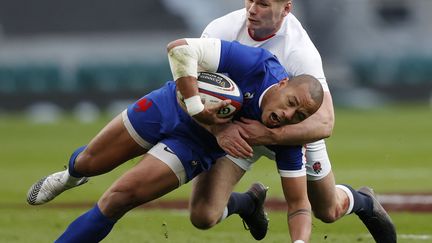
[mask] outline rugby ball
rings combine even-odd
[[[234,115],[241,108],[243,101],[243,95],[241,91],[235,82],[225,75],[220,73],[210,72],[198,72],[197,82],[200,96],[203,104],[215,104],[223,100],[230,99],[232,104],[222,108],[218,111],[218,117],[228,117]],[[179,92],[177,92],[177,95],[181,104],[184,108],[183,98]]]

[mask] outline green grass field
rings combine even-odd
[[[52,207],[67,202],[95,202],[107,187],[124,171],[134,165],[135,161],[130,161],[113,172],[93,179],[85,186],[67,192],[48,205],[36,207],[27,206],[25,202],[26,192],[30,185],[42,176],[62,169],[73,149],[88,142],[110,118],[102,119],[96,123],[81,124],[72,118],[53,124],[33,124],[18,115],[0,117],[0,215],[0,242],[52,242],[74,218],[87,209],[81,208],[58,208]],[[371,186],[379,193],[402,192],[432,192],[432,143],[430,137],[432,133],[432,108],[425,106],[394,106],[373,110],[336,110],[336,126],[332,137],[326,141],[337,181],[357,187],[365,185]],[[214,228],[206,231],[196,230],[189,222],[187,212],[168,210],[143,210],[139,209],[131,212],[123,218],[104,242],[254,242],[242,225],[239,217],[232,217]],[[313,231],[312,242],[373,242],[364,227],[354,215],[342,219],[336,223],[327,225],[315,220]],[[432,242],[432,214],[390,213],[398,228],[399,242]],[[236,189],[243,191],[256,179],[270,186],[269,197],[282,197],[278,175],[273,162],[264,159],[259,161],[243,179]],[[289,242],[285,212],[270,212],[271,226],[268,236],[263,242]],[[187,199],[190,192],[190,184],[166,196],[160,200]]]

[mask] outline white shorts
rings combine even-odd
[[[182,163],[178,157],[172,152],[166,150],[167,146],[166,145],[162,143],[158,143],[149,150],[148,153],[152,155],[168,165],[175,174],[177,177],[179,181],[179,187],[187,182],[187,177],[186,172]]]
[[[315,142],[307,144],[304,151],[305,156],[303,156],[307,178],[307,180],[312,181],[320,180],[329,174],[331,170],[331,165],[326,149],[325,140],[320,140]],[[253,158],[249,159],[245,159],[235,158],[231,156],[227,155],[227,157],[244,170],[246,171],[250,169],[255,162],[262,156],[266,157],[271,160],[275,160],[274,152],[268,149],[264,146],[258,146],[253,148],[254,152]],[[295,177],[304,175],[303,170],[295,171],[283,171],[279,170],[279,174],[283,177]]]
[[[305,157],[306,161],[307,179],[310,181],[316,181],[321,179],[328,175],[331,171],[331,163],[327,153],[325,142],[323,139],[306,145],[306,150]]]

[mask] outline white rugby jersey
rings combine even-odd
[[[276,55],[282,65],[283,65],[290,76],[296,76],[302,74],[308,74],[313,76],[318,79],[321,83],[324,91],[329,91],[322,65],[321,57],[315,46],[310,39],[307,33],[294,15],[290,13],[284,18],[282,25],[275,35],[270,38],[260,41],[253,40],[249,35],[246,24],[246,9],[240,9],[212,21],[204,30],[201,37],[206,38],[211,37],[231,41],[235,40],[245,45],[264,48]]]

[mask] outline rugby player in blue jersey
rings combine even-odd
[[[213,106],[203,105],[197,97],[198,93],[196,84],[197,70],[227,73],[238,85],[242,91],[255,94],[246,101],[237,115],[260,121],[267,126],[276,127],[300,122],[310,116],[320,107],[323,97],[322,87],[316,79],[308,75],[302,75],[288,79],[288,75],[273,55],[264,49],[244,46],[236,42],[230,42],[210,39],[183,39],[172,42],[168,47],[169,59],[175,82],[170,80],[163,87],[148,94],[130,106],[121,114],[115,118],[86,146],[77,149],[71,156],[68,170],[51,175],[41,180],[32,187],[28,195],[28,203],[33,204],[42,204],[52,199],[63,191],[84,182],[86,177],[105,173],[132,158],[143,155],[141,161],[117,180],[104,194],[93,208],[73,221],[56,242],[99,242],[107,236],[116,222],[128,211],[163,195],[186,183],[201,173],[209,170],[220,163],[232,162],[218,145],[215,136],[228,120],[217,117],[216,111],[230,102],[225,101]],[[308,241],[311,233],[311,216],[306,187],[306,173],[302,159],[302,146],[269,146],[268,147],[276,153],[276,161],[282,180],[282,185],[290,212],[289,229],[291,239]],[[254,205],[242,205],[246,208],[230,210],[246,219],[255,212]],[[213,211],[221,218],[230,194],[220,196],[221,206]],[[186,111],[179,106],[176,97],[176,89],[186,98]],[[224,177],[233,186],[237,182]],[[202,228],[198,221],[193,222],[195,226]],[[194,196],[200,197],[200,192],[194,192]]]

